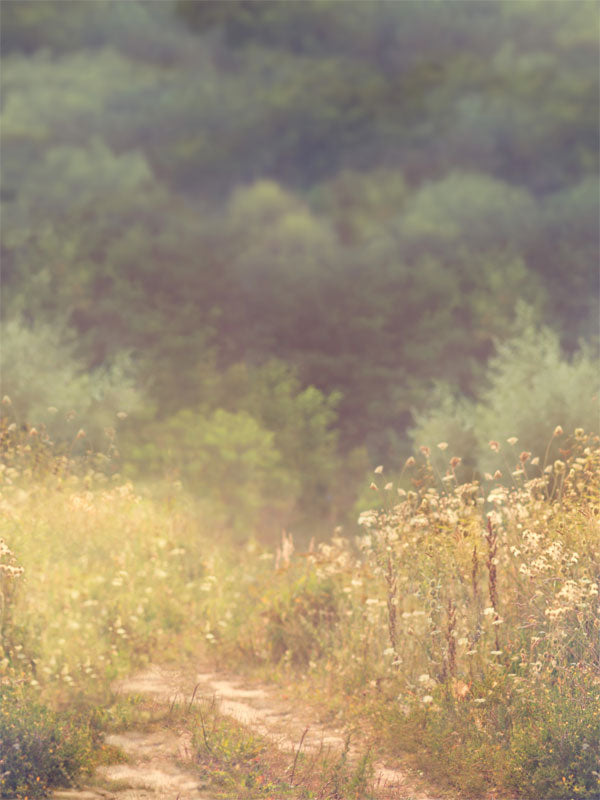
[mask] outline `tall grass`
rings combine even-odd
[[[42,430],[18,426],[6,419],[2,427],[2,460],[0,467],[0,683],[3,698],[0,719],[0,796],[41,796],[52,784],[73,782],[80,771],[90,767],[100,746],[100,728],[107,718],[102,709],[111,704],[111,680],[154,657],[180,657],[192,651],[203,634],[203,594],[199,588],[210,546],[188,502],[177,486],[166,487],[164,493],[144,494],[113,472],[115,464],[109,455],[86,452],[83,434],[68,448],[56,449]],[[21,759],[6,760],[15,747]]]
[[[378,471],[371,488],[380,497],[379,507],[361,514],[362,532],[355,545],[341,536],[306,553],[294,554],[291,539],[285,536],[277,562],[265,575],[266,558],[243,571],[245,614],[231,595],[223,603],[238,624],[215,632],[215,644],[232,657],[241,652],[271,670],[274,663],[287,667],[314,697],[317,687],[334,712],[352,720],[370,720],[373,734],[391,754],[410,750],[428,773],[474,797],[492,789],[529,798],[593,797],[600,791],[600,619],[598,599],[600,576],[600,439],[578,430],[570,439],[562,438],[563,459],[543,465],[529,453],[514,451],[515,443],[490,443],[504,467],[481,481],[459,484],[455,475],[460,458],[451,458],[445,475],[434,474],[428,449],[424,447],[422,463],[413,465],[413,489],[398,489]]]
[[[297,553],[292,537],[286,533],[276,554],[253,542],[233,547],[211,536],[210,520],[201,520],[193,503],[176,484],[146,491],[115,475],[115,458],[85,452],[83,436],[59,454],[39,431],[11,426],[2,430],[0,553],[0,681],[14,715],[0,718],[0,738],[15,734],[15,719],[28,720],[19,736],[29,760],[1,793],[41,795],[52,782],[73,780],[98,746],[99,707],[109,703],[111,679],[152,658],[180,657],[199,648],[218,665],[294,679],[298,691],[326,703],[330,713],[369,733],[372,743],[394,756],[407,751],[427,773],[475,798],[492,789],[531,799],[593,797],[600,792],[600,623],[599,598],[600,439],[579,430],[566,438],[558,428],[562,458],[548,465],[515,448],[517,442],[489,444],[498,459],[498,470],[478,481],[458,482],[459,457],[449,458],[445,475],[436,470],[426,447],[418,463],[410,458],[400,486],[377,469],[371,487],[376,506],[360,515],[360,533],[354,541],[337,533],[330,541]],[[68,746],[43,776],[35,772],[34,729],[43,732],[51,752],[58,730]],[[88,708],[86,719],[71,716],[79,708]]]

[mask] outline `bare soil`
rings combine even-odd
[[[116,684],[116,691],[123,694],[143,696],[168,709],[175,703],[189,704],[215,698],[219,711],[272,742],[281,752],[296,753],[301,743],[303,753],[330,751],[335,754],[344,748],[345,731],[320,723],[310,709],[295,706],[272,686],[251,684],[239,676],[206,672],[194,673],[156,666],[151,666],[141,672]],[[53,796],[55,800],[151,800],[216,800],[215,796],[202,787],[198,773],[194,770],[192,750],[189,731],[158,730],[131,730],[107,736],[107,743],[117,747],[127,756],[127,762],[98,768],[94,785],[77,790],[58,791]],[[376,792],[383,798],[398,800],[440,800],[440,796],[428,793],[417,777],[406,770],[395,769],[378,762],[374,765]]]

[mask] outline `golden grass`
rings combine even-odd
[[[412,750],[428,772],[476,797],[493,787],[527,797],[592,797],[600,791],[600,643],[599,584],[600,440],[579,431],[563,439],[563,458],[547,466],[512,448],[508,468],[463,485],[456,480],[457,457],[449,457],[446,475],[435,475],[426,447],[419,463],[409,459],[410,490],[399,486],[378,467],[372,486],[378,506],[362,514],[356,542],[340,535],[303,553],[295,552],[292,536],[285,535],[276,554],[250,542],[243,546],[211,540],[210,527],[177,485],[145,492],[109,472],[106,459],[49,455],[37,433],[24,431],[9,438],[0,475],[2,594],[0,679],[30,684],[42,696],[67,703],[80,693],[102,699],[112,678],[149,659],[199,648],[229,667],[258,669],[271,676],[293,676],[301,692],[326,700],[331,713],[371,731],[372,741],[392,755]],[[500,458],[506,445],[490,443]]]

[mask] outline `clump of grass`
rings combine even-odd
[[[220,713],[217,702],[206,700],[186,712],[193,731],[193,739],[201,775],[207,788],[223,797],[248,798],[294,798],[298,800],[368,800],[372,795],[372,773],[370,755],[367,751],[357,760],[350,757],[350,737],[347,738],[341,752],[332,752],[323,747],[307,753],[302,750],[303,735],[294,753],[283,752],[267,740]]]

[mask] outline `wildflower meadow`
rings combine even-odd
[[[285,683],[307,702],[320,703],[330,717],[367,733],[370,743],[390,759],[406,758],[437,782],[472,798],[494,790],[504,797],[543,798],[596,797],[600,789],[600,648],[598,515],[600,511],[600,438],[582,431],[553,433],[563,457],[546,464],[518,448],[518,442],[489,442],[499,464],[497,471],[465,483],[458,480],[459,456],[448,456],[445,475],[435,466],[427,446],[395,476],[378,466],[371,482],[371,507],[360,514],[356,536],[337,530],[329,540],[296,548],[292,534],[284,533],[276,551],[253,539],[234,546],[211,534],[211,525],[177,483],[136,487],[115,472],[111,454],[58,452],[41,431],[4,426],[1,474],[2,542],[0,551],[2,742],[19,746],[2,749],[1,796],[43,797],[52,785],[74,782],[103,757],[103,732],[117,716],[110,687],[112,680],[151,660],[197,658]]]

